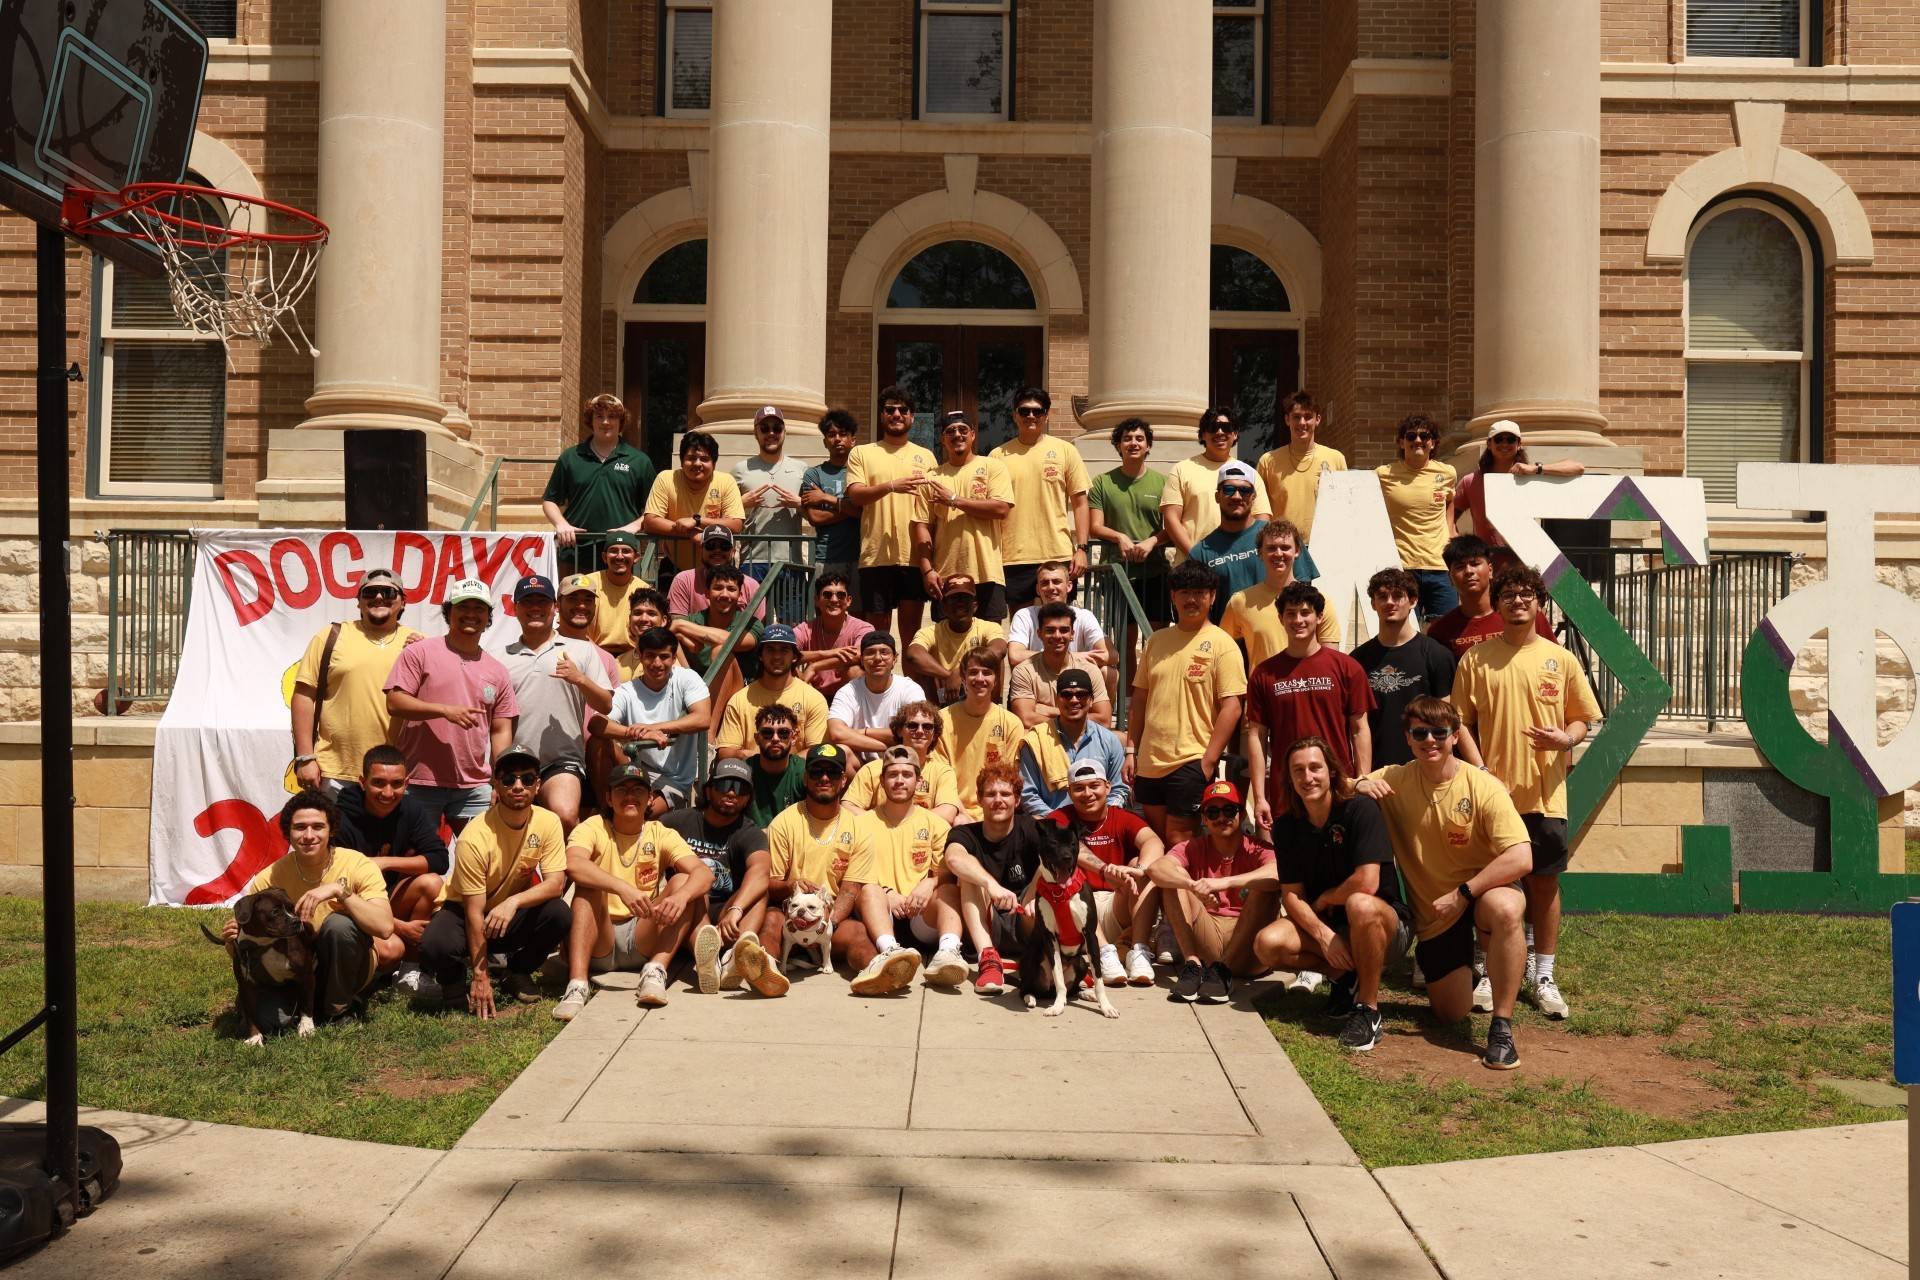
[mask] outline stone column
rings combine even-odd
[[[1476,83],[1474,415],[1469,429],[1478,441],[1492,421],[1508,417],[1521,425],[1530,445],[1600,446],[1606,422],[1599,405],[1600,141],[1600,0],[1478,0],[1476,33]]]
[[[1090,269],[1090,395],[1083,419],[1090,433],[1104,432],[1124,417],[1137,416],[1190,437],[1207,394],[1212,173],[1211,112],[1212,19],[1210,6],[1161,0],[1105,0],[1094,6],[1092,205]]]
[[[755,409],[773,403],[787,416],[795,447],[824,412],[832,12],[826,0],[730,0],[715,6],[712,71],[706,398],[698,411],[705,430],[728,435],[749,435]]]

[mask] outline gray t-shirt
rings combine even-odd
[[[807,462],[784,455],[777,463],[768,464],[755,455],[735,464],[733,475],[743,495],[764,484],[772,483],[797,496],[801,492],[802,480],[807,470]],[[758,506],[748,508],[745,532],[750,535],[796,537],[811,533],[810,529],[804,529],[797,509],[782,506],[777,494],[767,493]],[[776,547],[771,552],[761,544],[749,548],[741,558],[745,563],[765,563],[799,557],[796,548],[791,555],[787,546]]]
[[[588,712],[582,692],[553,673],[560,653],[565,652],[578,670],[599,687],[610,687],[599,648],[587,641],[555,636],[537,651],[516,638],[497,655],[513,681],[520,712],[515,731],[515,744],[527,746],[538,754],[542,768],[563,761],[582,763],[584,759],[584,733]]]
[[[662,690],[653,691],[638,677],[618,687],[608,719],[625,726],[661,724],[681,718],[710,697],[706,683],[688,667],[675,666]],[[656,775],[660,784],[675,787],[683,797],[689,794],[706,754],[706,733],[678,735],[668,747],[642,746],[637,758]],[[617,751],[627,744],[616,744]]]

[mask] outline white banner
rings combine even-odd
[[[292,791],[290,709],[295,670],[311,638],[329,623],[357,618],[356,593],[363,573],[389,567],[399,576],[408,601],[400,621],[428,635],[445,633],[440,607],[454,581],[473,576],[489,583],[496,599],[495,622],[484,643],[495,649],[515,633],[509,596],[515,583],[527,573],[556,573],[552,533],[516,532],[415,533],[261,529],[199,531],[188,628],[176,684],[156,734],[150,833],[150,904],[213,905],[232,900],[256,871],[287,851],[276,815]]]

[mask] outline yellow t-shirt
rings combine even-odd
[[[1136,767],[1141,774],[1156,780],[1205,754],[1218,714],[1218,705],[1221,698],[1246,695],[1248,674],[1239,649],[1220,627],[1206,623],[1191,633],[1175,625],[1153,634],[1135,684],[1140,730],[1134,735],[1137,749]]]
[[[1218,472],[1226,462],[1213,462],[1203,453],[1175,464],[1163,489],[1160,507],[1180,507],[1186,529],[1192,541],[1196,543],[1219,527],[1220,515],[1217,497]],[[1263,481],[1255,484],[1253,517],[1258,519],[1272,514]],[[1178,564],[1187,558],[1177,547],[1172,547],[1173,563]]]
[[[861,508],[861,543],[859,567],[906,566],[913,565],[911,525],[920,501],[915,493],[891,493]],[[846,486],[888,484],[910,476],[918,477],[933,473],[940,466],[934,455],[924,447],[907,441],[893,447],[881,441],[858,445],[848,454]]]
[[[944,818],[916,806],[900,824],[890,824],[878,812],[865,815],[872,837],[865,859],[854,861],[846,876],[853,882],[877,884],[903,895],[910,893],[928,874],[937,874],[942,866],[950,828]]]
[[[1402,460],[1376,468],[1396,545],[1403,567],[1412,570],[1444,570],[1443,549],[1448,538],[1446,512],[1458,475],[1451,465],[1431,460],[1417,473]]]
[[[1074,534],[1071,516],[1071,496],[1088,493],[1092,483],[1078,449],[1071,443],[1043,434],[1030,446],[1015,438],[995,448],[989,456],[1004,463],[1011,478],[1014,507],[1004,523],[1004,563],[1020,565],[1070,559],[1074,550]]]
[[[1563,818],[1567,817],[1566,784],[1570,753],[1535,750],[1525,732],[1530,726],[1561,727],[1573,721],[1592,722],[1600,717],[1600,709],[1579,661],[1561,645],[1535,636],[1525,645],[1514,646],[1501,635],[1473,646],[1460,661],[1450,696],[1479,745],[1488,769],[1508,786],[1513,804],[1521,812]]]
[[[945,803],[960,807],[961,801],[953,769],[948,762],[935,755],[924,763],[915,794],[915,804],[930,810]],[[876,809],[885,797],[880,786],[885,760],[873,760],[863,765],[856,773],[844,797],[846,801],[866,810]]]
[[[755,717],[760,709],[778,703],[793,710],[798,720],[795,754],[826,740],[829,706],[823,695],[811,685],[796,676],[790,678],[787,687],[778,693],[771,692],[759,678],[748,683],[730,698],[724,712],[715,747],[752,747],[756,744]]]
[[[805,879],[837,892],[852,866],[871,861],[874,835],[867,814],[843,806],[833,818],[823,823],[811,817],[803,800],[777,814],[767,829],[770,876],[774,879]]]
[[[1296,455],[1290,443],[1265,453],[1258,462],[1257,471],[1276,517],[1288,519],[1302,531],[1303,538],[1310,542],[1317,500],[1317,492],[1324,471],[1346,471],[1347,461],[1342,453],[1317,442],[1303,455]]]
[[[1286,639],[1277,604],[1279,589],[1264,581],[1234,594],[1228,601],[1220,626],[1227,634],[1245,645],[1249,670],[1286,648]],[[1316,636],[1322,644],[1338,648],[1342,639],[1337,609],[1329,599]]]
[[[698,859],[681,835],[657,820],[647,820],[639,832],[629,835],[618,832],[606,816],[596,815],[581,822],[568,837],[568,847],[585,849],[599,869],[634,887],[650,900],[663,895],[669,876],[683,859]],[[608,894],[609,917],[617,923],[633,914],[625,901],[617,895]]]
[[[975,617],[967,631],[957,633],[944,622],[932,623],[922,626],[910,643],[926,648],[947,670],[956,671],[967,653],[995,640],[1005,640],[1006,634],[1002,624]]]
[[[977,775],[986,764],[1000,762],[1017,765],[1019,745],[1026,732],[1025,725],[1017,715],[1004,707],[993,705],[984,716],[975,717],[961,704],[954,704],[940,711],[942,730],[936,756],[952,767],[962,807],[977,819],[982,816],[977,793]]]
[[[943,577],[960,573],[973,577],[977,583],[1005,583],[1000,539],[1002,520],[970,514],[952,506],[935,506],[916,493],[914,520],[928,524],[934,541],[934,565]],[[1007,464],[995,457],[975,457],[958,467],[943,463],[932,472],[956,498],[1013,502],[1015,493]]]
[[[345,781],[360,777],[365,752],[375,746],[393,742],[393,735],[384,686],[409,637],[419,634],[404,625],[379,642],[369,639],[362,623],[356,620],[342,626],[331,658],[327,694],[315,732],[314,751],[325,777]],[[296,672],[295,682],[318,692],[321,658],[331,627],[322,628],[309,643]]]
[[[388,901],[389,897],[382,873],[370,858],[353,849],[335,848],[325,872],[309,881],[299,867],[296,855],[290,851],[257,873],[245,887],[244,894],[254,894],[271,887],[280,888],[296,904],[308,891],[327,881],[344,880],[353,895],[370,900]],[[338,908],[333,900],[316,906],[311,923],[316,934],[323,922]]]
[[[525,829],[516,832],[505,824],[496,806],[461,831],[455,852],[453,869],[442,888],[441,901],[462,903],[469,895],[482,895],[486,912],[549,876],[564,875],[566,838],[558,817],[550,811],[534,805]]]
[[[630,625],[630,598],[634,591],[647,588],[651,585],[634,573],[623,586],[616,588],[610,584],[603,570],[588,575],[596,593],[596,610],[592,638],[597,645],[609,652],[633,648]]]
[[[1427,940],[1442,931],[1432,911],[1432,902],[1473,877],[1509,847],[1529,840],[1527,831],[1501,782],[1489,773],[1462,763],[1451,780],[1431,790],[1422,779],[1416,762],[1377,769],[1368,777],[1384,779],[1395,793],[1379,803],[1388,825],[1397,866],[1406,884],[1418,937]]]
[[[695,486],[677,467],[655,476],[643,513],[675,520],[697,515],[704,521],[732,518],[744,520],[745,511],[738,485],[732,475],[717,469],[705,486]],[[673,561],[676,568],[685,569],[699,564],[692,539],[688,538],[660,539],[660,553]]]

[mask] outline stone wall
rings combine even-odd
[[[82,898],[145,902],[148,882],[149,810],[154,721],[87,718],[75,722],[74,751],[76,891]],[[41,765],[38,725],[0,725],[0,893],[39,894],[42,857]]]
[[[35,720],[41,715],[40,691],[38,543],[30,537],[0,536],[0,722]],[[95,537],[73,541],[69,578],[72,607],[73,650],[70,659],[74,689],[73,711],[80,716],[94,712],[93,694],[105,689],[107,678],[107,592],[109,560],[106,542]],[[8,828],[0,822],[0,840],[6,839]]]

